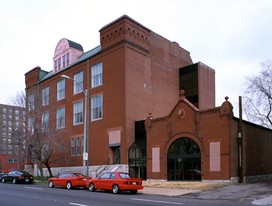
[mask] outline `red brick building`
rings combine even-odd
[[[49,72],[43,70],[38,66],[25,74],[27,100],[28,102],[27,115],[28,125],[39,120],[44,125],[57,131],[67,149],[62,160],[53,166],[60,167],[69,167],[82,166],[84,143],[84,115],[86,110],[86,145],[88,153],[88,163],[91,171],[97,165],[128,165],[131,173],[146,178],[167,179],[171,180],[194,179],[196,175],[198,180],[221,179],[228,180],[237,176],[237,145],[234,138],[237,134],[236,120],[232,120],[232,110],[227,106],[215,108],[215,71],[202,63],[193,64],[189,53],[175,42],[170,41],[152,31],[129,17],[125,15],[100,29],[100,46],[86,52],[81,45],[72,41],[65,39],[60,40],[56,47],[53,59],[53,70]],[[181,172],[180,166],[176,162],[181,162],[185,159],[179,159],[178,154],[170,152],[174,141],[179,141],[182,146],[184,137],[197,151],[196,156],[188,155],[197,161],[185,170],[195,170],[198,174],[184,178],[176,174]],[[40,115],[38,119],[34,111],[38,101]],[[178,97],[181,89],[186,90],[186,97]],[[148,114],[153,115],[153,120],[149,116],[145,119]]]
[[[246,181],[258,178],[271,178],[272,170],[271,154],[272,142],[272,133],[270,129],[261,127],[234,117],[233,114],[233,108],[227,97],[220,107],[209,109],[200,110],[185,98],[183,89],[181,91],[179,100],[170,113],[166,117],[152,118],[151,114],[145,121],[147,136],[147,177],[154,179],[181,180],[207,180]]]

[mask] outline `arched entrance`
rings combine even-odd
[[[186,137],[185,137],[177,139],[173,142],[169,148],[167,156],[167,168],[168,180],[172,181],[175,180],[195,180],[200,181],[201,179],[201,155],[200,150],[198,145],[195,141],[190,138]]]

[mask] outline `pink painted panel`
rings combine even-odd
[[[114,131],[110,131],[109,134],[109,145],[114,144],[120,144],[121,142],[121,132],[120,130],[116,130]]]
[[[152,172],[160,172],[160,149],[159,147],[156,147],[152,148]]]
[[[210,171],[220,171],[220,163],[221,165],[220,158],[220,142],[211,142],[210,145]]]

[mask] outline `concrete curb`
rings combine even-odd
[[[160,188],[146,187],[145,186],[143,190],[139,190],[139,193],[146,194],[158,195],[171,196],[180,196],[185,194],[201,192],[200,190],[184,189],[176,189]]]

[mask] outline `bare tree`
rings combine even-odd
[[[56,127],[50,126],[49,121],[49,111],[47,118],[43,118],[45,113],[41,106],[42,98],[38,91],[34,90],[29,95],[33,96],[32,100],[28,99],[24,92],[17,93],[17,95],[12,98],[12,103],[18,106],[23,106],[28,110],[27,114],[27,124],[23,131],[25,132],[24,137],[25,135],[24,145],[25,143],[25,149],[24,153],[28,155],[28,159],[34,160],[37,164],[42,180],[43,178],[43,166],[45,166],[48,170],[50,178],[52,176],[51,165],[63,159],[67,150],[67,145],[63,144],[61,140],[64,130],[56,130]],[[54,110],[54,108],[50,107],[50,110]]]
[[[253,122],[258,123],[263,126],[270,128],[272,128],[272,72],[272,60],[268,60],[268,61],[261,63],[262,69],[260,73],[256,75],[248,76],[246,79],[246,83],[247,87],[245,91],[244,103],[243,108],[244,106],[244,111],[247,117],[247,119]]]
[[[49,175],[50,177],[54,176],[52,175],[51,166],[52,164],[57,162],[63,160],[64,156],[64,154],[66,151],[66,147],[60,142],[61,138],[60,137],[62,132],[46,127],[46,125],[41,125],[37,127],[39,125],[35,124],[34,127],[34,132],[33,130],[26,136],[30,137],[28,139],[28,147],[31,158],[35,160],[37,162],[39,170],[40,170],[41,177],[43,177],[43,165],[48,169]]]

